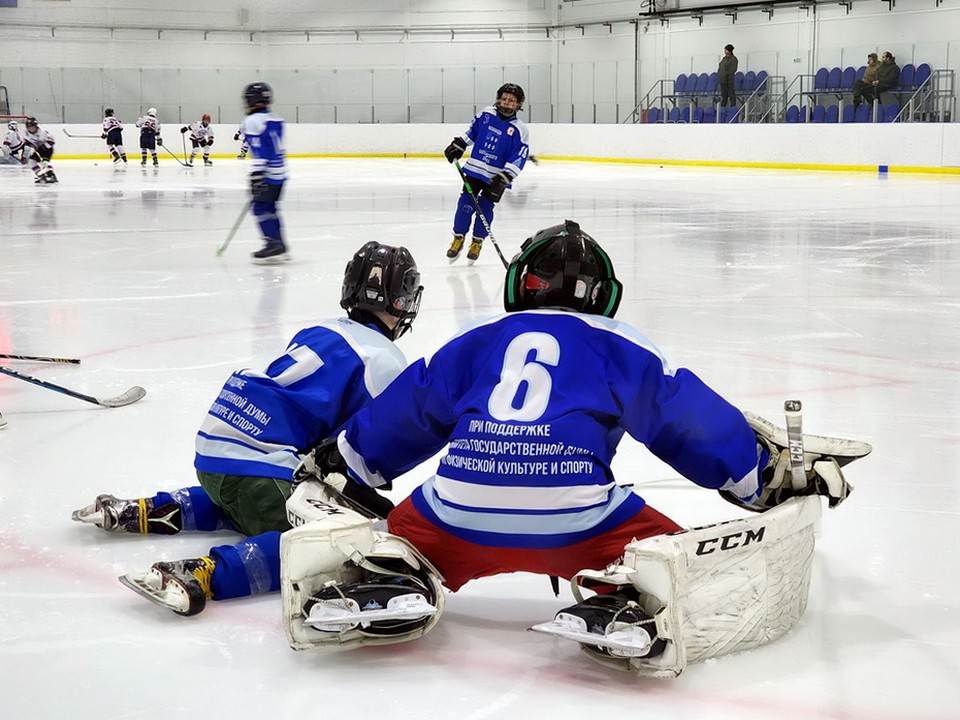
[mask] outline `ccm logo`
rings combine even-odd
[[[700,541],[697,546],[696,555],[703,555],[710,554],[717,551],[724,551],[748,545],[757,542],[761,542],[765,531],[765,526],[756,531],[750,530],[744,532],[731,534],[716,538]]]

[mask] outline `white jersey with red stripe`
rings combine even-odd
[[[135,125],[140,128],[142,134],[144,133],[158,135],[160,134],[160,124],[154,116],[148,115],[139,117]]]
[[[205,141],[213,141],[214,137],[214,131],[212,125],[208,124],[204,125],[202,121],[198,121],[187,126],[190,133],[190,139],[198,142]]]
[[[25,144],[24,140],[19,130],[9,130],[2,143],[2,149],[4,153],[12,155],[21,151]]]
[[[36,149],[46,148],[52,150],[55,143],[53,135],[48,131],[42,128],[38,127],[36,132],[32,133],[28,131],[24,131],[23,136],[24,143]]]
[[[104,135],[113,130],[122,130],[123,126],[122,122],[114,116],[108,116],[104,118],[102,126]]]

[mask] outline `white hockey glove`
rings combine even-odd
[[[293,475],[293,486],[295,492],[298,485],[304,482],[321,483],[331,495],[329,499],[354,510],[369,518],[378,519],[385,518],[394,507],[392,502],[372,489],[349,478],[347,466],[338,450],[336,437],[326,439],[303,456]]]
[[[746,504],[730,491],[718,491],[725,500],[751,511],[762,512],[778,505],[793,497],[813,495],[827,496],[830,509],[843,502],[853,489],[844,477],[841,467],[870,453],[872,448],[869,444],[859,441],[803,434],[803,463],[806,485],[800,488],[794,488],[792,481],[789,444],[786,430],[750,412],[743,412],[749,424],[756,434],[758,442],[768,450],[769,460],[767,466],[760,471],[763,487],[760,497],[751,504]]]

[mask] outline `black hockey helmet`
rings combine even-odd
[[[500,101],[504,94],[512,94],[517,99],[518,103],[517,111],[522,110],[523,104],[525,100],[525,94],[523,90],[519,85],[511,83],[505,83],[498,88],[496,99],[496,107],[499,113],[506,116],[510,116],[516,113],[512,110],[506,110],[501,108]]]
[[[114,115],[114,110],[111,108],[106,108],[104,112],[104,117],[109,117]]]
[[[243,97],[244,108],[248,114],[257,109],[266,108],[272,103],[273,97],[273,92],[269,85],[263,82],[255,82],[247,85],[244,90]]]
[[[347,310],[351,319],[361,322],[370,322],[374,311],[382,311],[400,320],[392,331],[377,323],[386,336],[394,340],[404,334],[411,326],[418,313],[423,287],[420,283],[420,274],[411,253],[403,246],[394,247],[370,241],[360,248],[346,266],[342,289],[341,307]]]
[[[25,122],[25,125],[27,128],[34,127],[34,128],[38,127],[38,120],[34,117],[28,117]]]
[[[564,308],[583,313],[614,317],[622,297],[622,284],[616,279],[612,262],[607,254],[592,237],[582,231],[576,222],[568,220],[561,224],[541,230],[526,240],[508,267],[504,291],[504,306],[507,312],[541,308]]]

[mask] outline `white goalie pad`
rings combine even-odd
[[[582,600],[578,579],[587,578],[620,585],[632,585],[639,590],[645,607],[655,618],[658,637],[667,641],[665,652],[656,657],[613,658],[585,650],[594,661],[646,675],[667,678],[679,676],[689,663],[731,653],[743,652],[775,640],[793,627],[806,609],[815,540],[821,509],[819,496],[795,498],[759,515],[635,541],[626,546],[622,564],[609,567],[605,572],[583,571],[571,580],[577,601]]]
[[[434,626],[442,613],[444,600],[441,575],[406,539],[374,530],[371,520],[350,509],[326,502],[308,493],[293,501],[302,503],[296,512],[300,525],[281,535],[281,587],[283,622],[289,645],[296,650],[329,650],[362,645],[378,645],[402,642],[422,636]],[[386,575],[415,577],[429,592],[411,594],[396,598],[383,608],[372,609],[355,607],[345,599],[340,609],[333,603],[310,603],[318,593],[328,588],[364,582],[373,577]],[[424,623],[403,634],[387,634],[370,630],[370,623],[388,620],[413,620],[426,618]],[[289,500],[288,512],[293,513]]]

